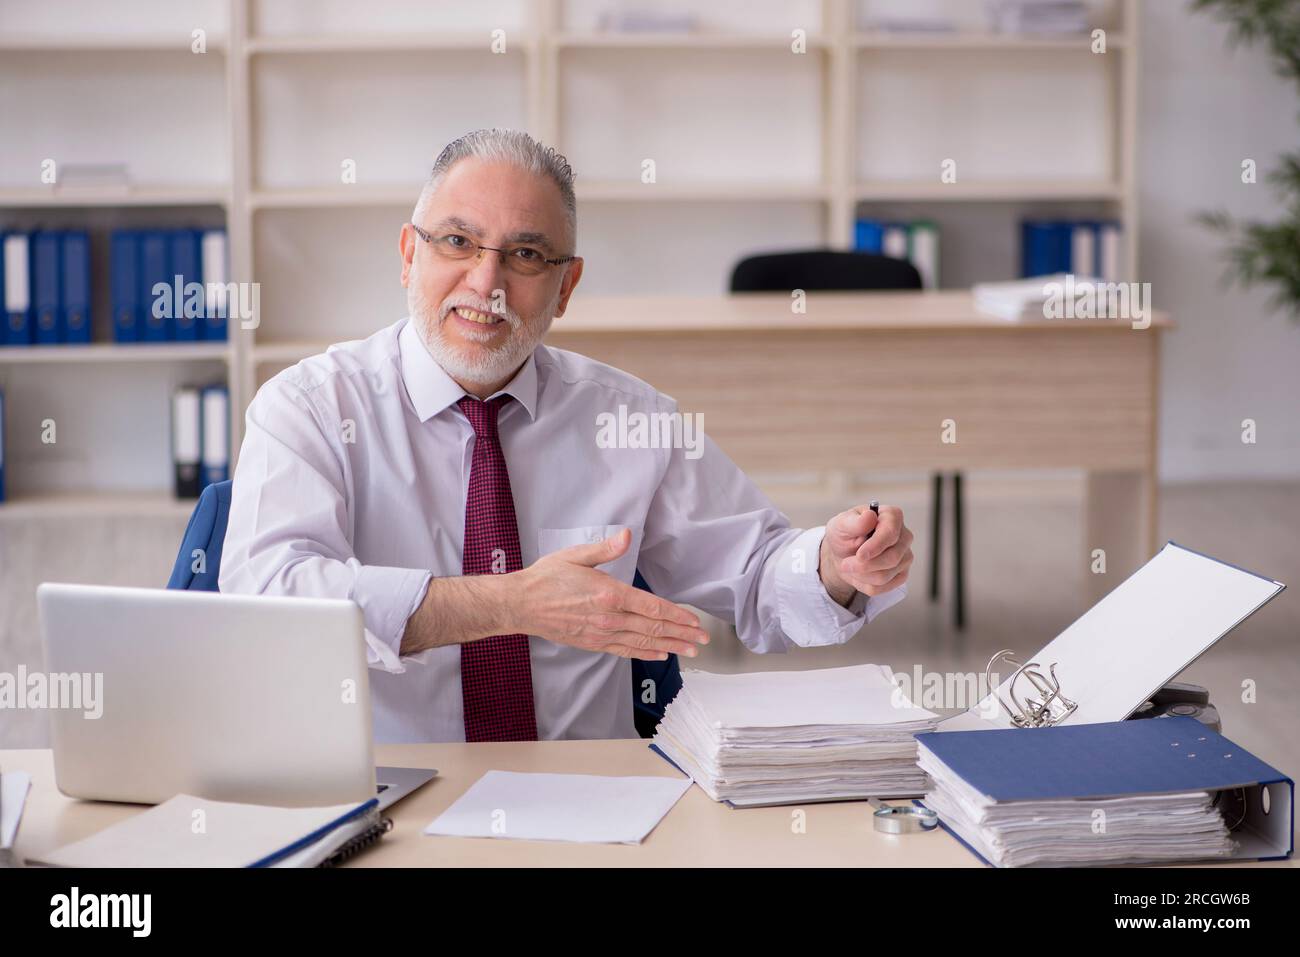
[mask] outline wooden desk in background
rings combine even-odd
[[[384,765],[439,768],[439,776],[388,811],[395,827],[376,847],[351,860],[348,866],[397,867],[452,866],[720,866],[983,867],[980,861],[944,831],[892,836],[873,831],[868,803],[802,804],[803,832],[796,830],[793,806],[734,810],[710,800],[699,788],[692,786],[641,846],[437,837],[423,836],[422,830],[488,770],[611,775],[678,776],[678,772],[650,750],[643,739],[469,744],[380,745],[377,760]],[[33,856],[85,837],[144,809],[140,806],[77,801],[63,797],[55,789],[52,756],[49,750],[0,750],[0,768],[32,772],[33,784],[18,836],[17,851],[21,857]],[[1243,862],[1243,866],[1297,866],[1295,861]]]
[[[1172,324],[1158,313],[1147,330],[1134,329],[1128,321],[1067,319],[1009,322],[978,313],[968,292],[809,294],[806,314],[793,314],[785,293],[687,298],[584,298],[579,290],[565,316],[556,320],[546,341],[624,369],[676,398],[682,411],[704,413],[703,428],[745,471],[836,470],[966,471],[984,469],[1080,469],[1087,473],[1087,531],[1079,568],[1095,601],[1156,551],[1156,472],[1160,337]],[[1093,548],[1106,549],[1107,575],[1088,574]],[[956,423],[956,442],[942,442],[944,420]]]

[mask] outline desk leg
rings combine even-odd
[[[942,509],[943,475],[940,471],[933,474],[933,481],[930,522],[931,533],[930,586],[929,596],[932,603],[938,601],[940,590],[940,580],[941,566],[940,561],[942,536],[941,531]]]
[[[1155,551],[1156,490],[1153,476],[1145,472],[1093,472],[1087,476],[1086,527],[1083,564],[1090,604],[1102,598],[1151,557]],[[1105,574],[1093,573],[1095,549],[1103,549],[1105,553]]]
[[[963,643],[962,634],[965,627],[965,555],[963,502],[964,497],[962,472],[953,473],[954,551],[953,555],[954,581],[954,619],[957,649],[961,651]]]

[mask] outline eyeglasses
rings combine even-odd
[[[472,260],[477,263],[484,251],[498,252],[502,266],[522,276],[535,276],[545,272],[548,266],[562,265],[580,258],[576,256],[547,259],[542,251],[535,247],[527,245],[514,245],[501,248],[490,247],[477,243],[461,233],[451,232],[435,236],[412,223],[412,227],[421,238],[432,246],[434,252],[441,258],[449,261],[466,262]]]

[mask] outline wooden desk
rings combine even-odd
[[[944,831],[911,835],[886,835],[873,831],[867,803],[804,804],[806,833],[794,833],[792,807],[733,810],[709,800],[699,788],[691,788],[641,846],[584,845],[549,842],[423,836],[422,830],[488,770],[623,775],[677,776],[677,772],[650,750],[640,739],[494,744],[384,745],[377,750],[381,765],[438,767],[439,776],[390,810],[395,826],[378,847],[357,857],[349,866],[421,867],[426,866],[786,866],[983,867],[977,859]],[[0,768],[31,771],[34,781],[17,840],[19,856],[32,856],[82,838],[141,810],[140,806],[74,801],[59,794],[54,786],[52,755],[48,750],[0,751]],[[1295,866],[1294,859],[1257,866]]]
[[[806,314],[792,314],[790,295],[766,294],[689,298],[584,298],[579,291],[565,316],[555,321],[546,342],[623,368],[676,398],[682,411],[704,413],[704,430],[746,471],[871,470],[1081,469],[1088,474],[1087,535],[1079,566],[1094,599],[1104,594],[1156,551],[1156,441],[1160,337],[1172,324],[1158,313],[1145,331],[1125,321],[1064,319],[1009,322],[982,315],[967,292],[808,295]],[[1088,574],[1094,548],[1106,549],[1107,575]],[[956,443],[942,441],[945,419],[956,424]]]

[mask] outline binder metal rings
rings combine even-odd
[[[994,689],[993,693],[1016,727],[1048,727],[1058,724],[1077,709],[1078,704],[1063,695],[1055,672],[1056,662],[1050,665],[1046,676],[1037,662],[1021,662],[1014,658],[1011,649],[1003,649],[991,658],[985,670],[986,687],[994,687],[991,675],[993,667],[1001,661],[1005,661],[1016,669],[1007,683],[1007,693],[1012,702],[1010,706]],[[1033,687],[1023,698],[1016,698],[1017,684],[1023,680]]]

